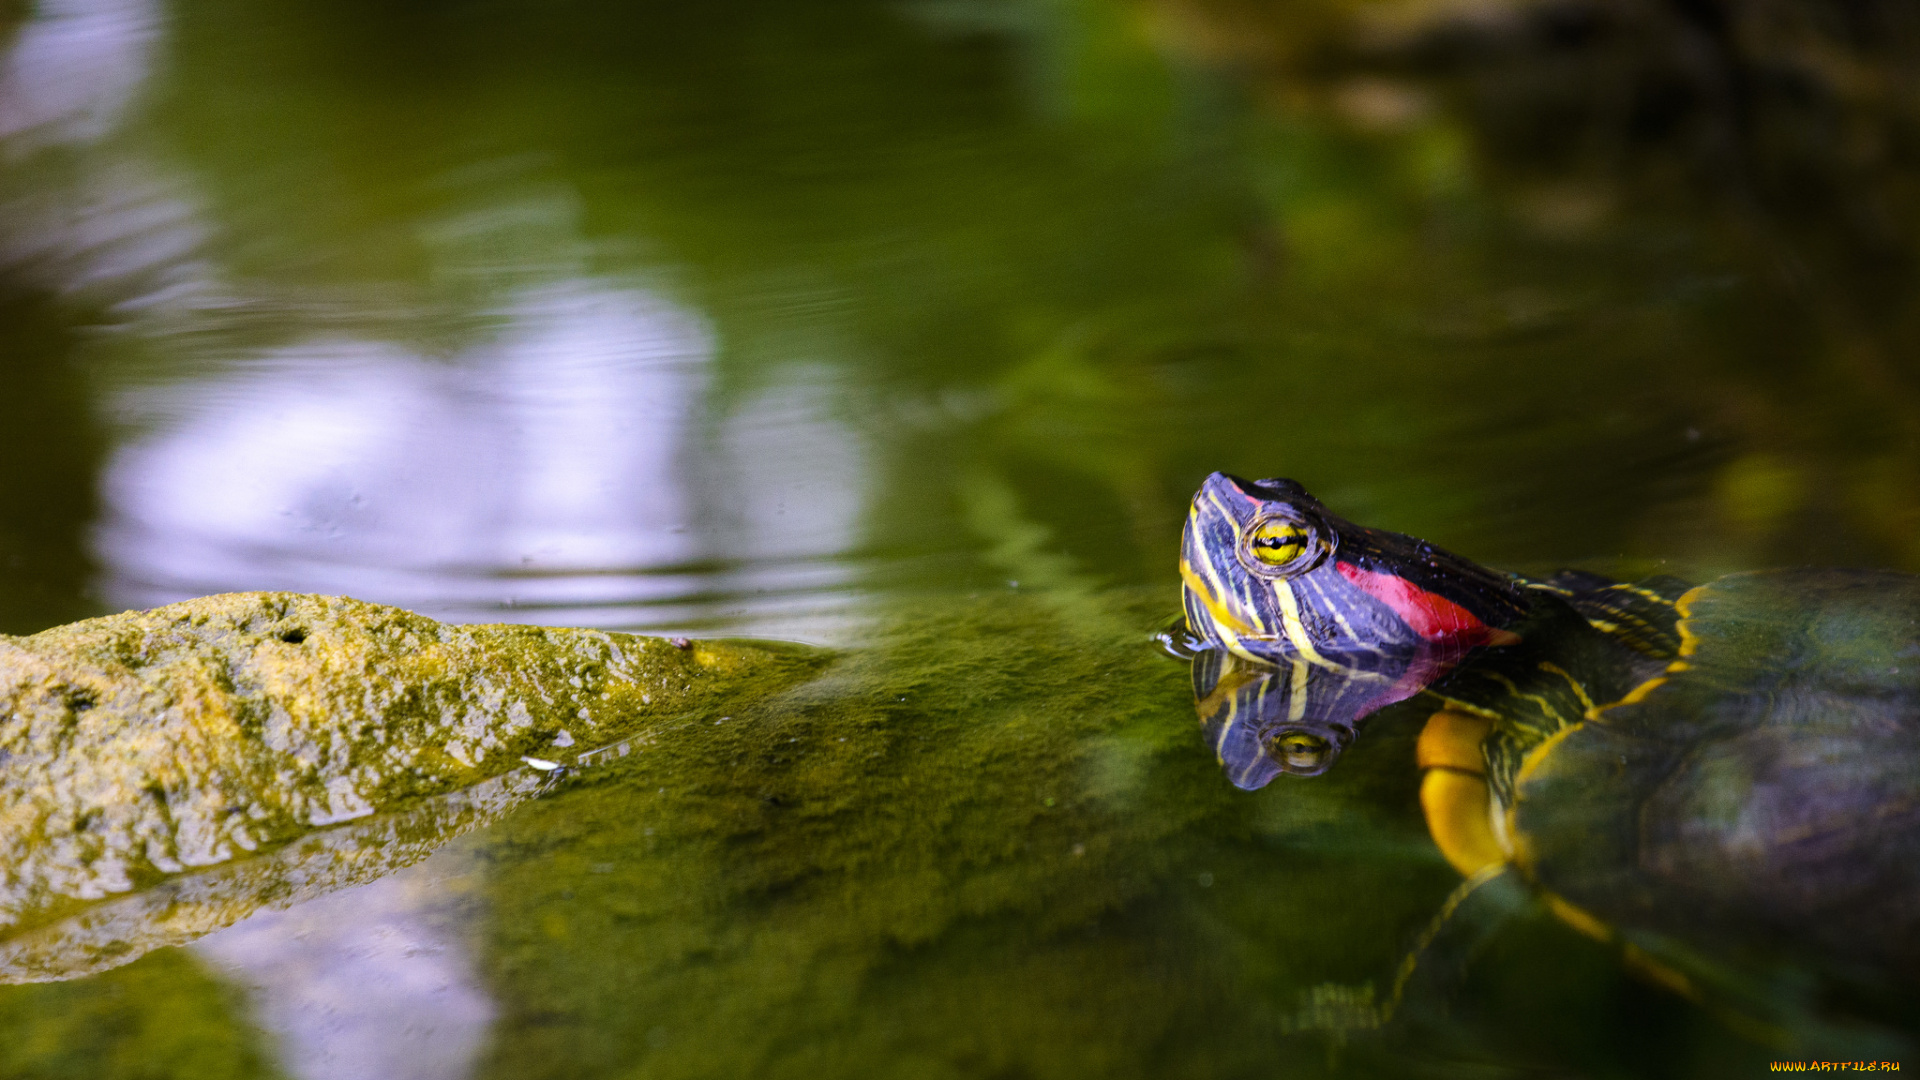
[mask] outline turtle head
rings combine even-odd
[[[1323,668],[1404,669],[1406,659],[1421,655],[1448,664],[1476,646],[1511,644],[1519,639],[1511,630],[1530,610],[1531,599],[1513,579],[1411,537],[1354,525],[1330,513],[1295,481],[1280,479],[1248,481],[1218,471],[1208,477],[1193,500],[1183,536],[1180,564],[1188,629],[1203,646],[1223,648],[1246,659],[1275,664],[1302,661]]]
[[[1515,580],[1411,537],[1357,526],[1329,512],[1296,482],[1280,479],[1249,481],[1214,472],[1195,496],[1184,532],[1181,556],[1185,614],[1193,646],[1195,707],[1229,779],[1244,789],[1259,788],[1278,775],[1314,776],[1326,772],[1351,742],[1366,716],[1428,688],[1476,647],[1516,644],[1518,626],[1536,602]]]

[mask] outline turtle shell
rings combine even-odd
[[[1890,573],[1836,570],[1788,570],[1730,576],[1690,591],[1681,601],[1682,655],[1662,674],[1531,752],[1519,775],[1508,821],[1517,864],[1544,889],[1695,978],[1725,960],[1811,965],[1855,983],[1890,989],[1920,987],[1920,578]]]

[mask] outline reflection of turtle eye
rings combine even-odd
[[[1315,769],[1326,759],[1330,746],[1326,740],[1303,733],[1290,733],[1276,740],[1272,748],[1286,769],[1290,771]]]

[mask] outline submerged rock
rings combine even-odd
[[[753,699],[818,670],[827,654],[795,647],[729,642],[666,640],[593,630],[444,624],[406,611],[345,598],[282,593],[236,593],[79,622],[27,637],[0,637],[0,980],[58,978],[106,967],[228,924],[264,904],[289,902],[402,867],[537,790],[543,774],[660,721],[705,707]]]

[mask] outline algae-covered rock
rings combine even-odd
[[[401,867],[536,790],[543,770],[689,710],[752,699],[818,669],[825,654],[796,648],[743,643],[670,641],[594,630],[444,624],[406,611],[345,598],[241,592],[80,622],[23,638],[0,637],[0,980],[59,978],[105,967],[227,924],[263,904],[287,902]]]

